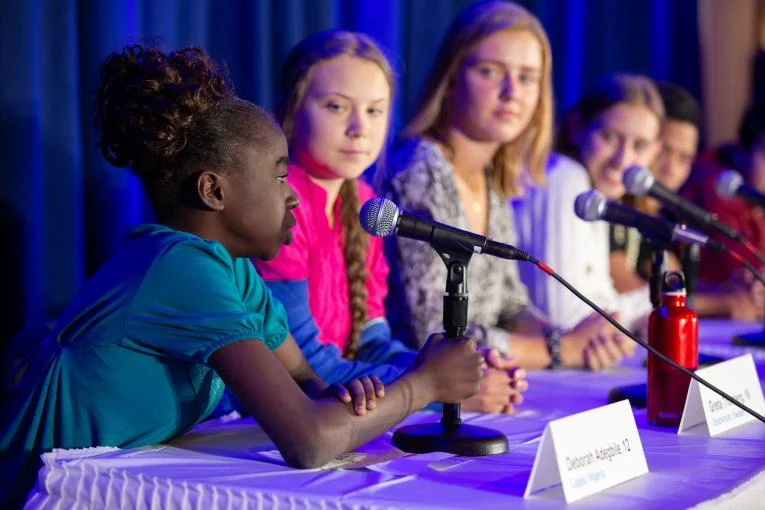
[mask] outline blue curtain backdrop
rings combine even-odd
[[[275,75],[289,47],[306,35],[317,30],[340,27],[369,33],[386,47],[398,70],[400,82],[394,125],[399,127],[413,103],[439,43],[453,15],[473,0],[6,0],[0,4],[0,156],[2,176],[0,194],[0,346],[25,323],[57,316],[85,279],[110,255],[129,227],[152,218],[138,181],[126,170],[112,169],[96,151],[90,108],[100,61],[129,42],[161,41],[168,50],[194,43],[227,62],[240,96],[271,108]],[[559,112],[571,105],[584,88],[606,73],[628,70],[678,82],[696,93],[700,90],[696,0],[643,0],[636,2],[605,0],[528,0],[519,2],[540,16],[553,46],[555,90]]]

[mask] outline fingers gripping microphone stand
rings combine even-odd
[[[508,441],[505,435],[495,430],[461,423],[460,412],[460,404],[444,403],[441,423],[419,424],[401,427],[394,433],[392,441],[395,446],[403,451],[415,453],[425,453],[437,451],[466,456],[481,456],[508,452]],[[467,268],[472,252],[465,250],[451,250],[433,245],[447,267],[446,293],[444,297],[443,322],[447,339],[462,336],[466,333],[468,302],[467,279]]]

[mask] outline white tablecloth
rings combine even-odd
[[[506,454],[476,458],[454,457],[441,454],[403,455],[390,445],[391,432],[359,449],[369,459],[384,459],[374,465],[351,469],[296,470],[266,459],[273,445],[252,420],[219,420],[205,423],[169,444],[127,450],[101,449],[55,451],[45,455],[38,485],[27,504],[28,508],[410,508],[558,508],[564,505],[559,487],[522,500],[541,433],[549,420],[606,404],[609,390],[614,386],[645,381],[645,371],[638,360],[599,374],[580,371],[532,372],[526,401],[514,417],[463,413],[464,421],[499,429],[508,436],[512,450]],[[647,424],[643,410],[634,411],[650,473],[582,500],[578,505],[587,508],[686,508],[701,504],[700,508],[765,508],[765,426],[758,421],[713,438],[677,435],[675,428],[659,428]],[[729,339],[733,333],[760,329],[755,325],[735,325],[725,322],[704,321],[701,328],[702,352],[729,357],[753,351],[761,380],[765,370],[765,351],[730,346]],[[440,416],[424,410],[410,417],[406,423],[434,421]]]

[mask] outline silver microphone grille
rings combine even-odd
[[[369,200],[360,208],[359,219],[362,227],[368,233],[375,236],[384,237],[394,234],[399,215],[399,209],[393,202],[384,198],[378,197]]]
[[[597,190],[592,189],[577,195],[575,202],[575,214],[581,219],[587,221],[595,221],[601,219],[605,213],[607,202],[606,198]]]
[[[729,170],[721,173],[716,180],[715,185],[715,191],[719,197],[728,199],[736,197],[736,192],[743,183],[743,178],[737,171]]]
[[[646,195],[648,192],[655,182],[655,178],[650,171],[643,167],[636,165],[627,169],[623,175],[622,180],[627,192],[633,195]]]

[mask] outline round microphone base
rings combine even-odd
[[[394,433],[392,441],[393,445],[406,452],[415,453],[445,452],[463,456],[483,456],[504,453],[508,452],[508,441],[506,436],[498,431],[488,428],[464,424],[450,425],[445,425],[441,423],[430,423],[405,426],[400,428]]]

